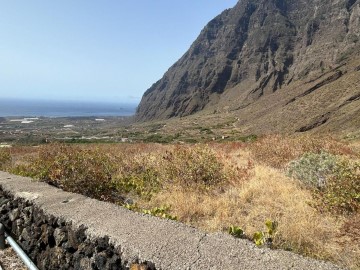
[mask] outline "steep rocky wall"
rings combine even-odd
[[[0,220],[40,269],[146,269],[293,269],[341,269],[331,264],[303,257],[286,251],[263,249],[258,248],[252,243],[246,240],[234,238],[226,234],[207,234],[196,229],[177,222],[156,218],[151,216],[138,214],[112,204],[101,202],[76,194],[65,192],[44,183],[35,182],[28,178],[11,175],[0,171]]]
[[[226,10],[208,23],[186,53],[167,71],[161,79],[150,87],[144,94],[137,110],[136,119],[140,121],[167,119],[178,116],[186,116],[205,109],[216,111],[224,107],[229,107],[233,110],[253,103],[262,98],[267,97],[279,89],[297,82],[304,82],[329,70],[350,58],[360,51],[360,0],[341,0],[335,1],[325,0],[239,0],[234,8]]]

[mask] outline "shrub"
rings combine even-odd
[[[325,186],[327,178],[334,173],[336,169],[338,158],[335,156],[325,152],[321,152],[320,154],[310,153],[306,153],[299,159],[293,161],[289,163],[287,170],[287,175],[298,179],[308,186],[320,188]]]
[[[301,158],[290,163],[287,170],[288,175],[298,179],[313,189],[314,194],[317,199],[317,207],[322,210],[326,210],[342,214],[356,212],[360,207],[360,164],[343,157],[335,156],[325,152],[319,154],[309,153],[304,154]]]
[[[236,238],[243,238],[245,237],[244,232],[239,226],[237,226],[231,225],[228,229],[228,233]]]
[[[4,169],[11,161],[11,157],[10,150],[6,148],[0,148],[0,169]]]
[[[184,147],[179,145],[162,154],[156,151],[138,151],[134,149],[122,149],[123,151],[116,153],[112,150],[107,149],[102,150],[79,146],[60,144],[52,144],[39,147],[35,156],[11,169],[12,173],[32,177],[56,186],[68,191],[75,192],[99,199],[117,202],[128,195],[132,197],[136,196],[142,199],[149,200],[153,194],[159,191],[165,183],[170,184],[176,184],[188,188],[194,188],[199,187],[208,189],[228,179],[228,173],[213,151],[207,146]]]
[[[170,143],[172,141],[172,137],[171,136],[165,137],[167,136],[163,136],[159,134],[153,134],[151,135],[150,135],[144,139],[144,142],[151,143]]]
[[[151,154],[145,155],[137,155],[130,159],[129,158],[125,158],[118,160],[117,165],[117,172],[115,178],[114,176],[113,184],[117,191],[121,193],[130,193],[146,199],[150,199],[152,195],[160,189],[161,185],[161,173],[160,169],[162,165],[158,164],[159,158],[151,155]]]
[[[255,160],[259,161],[267,165],[277,168],[282,168],[286,164],[297,157],[298,147],[295,143],[288,140],[281,136],[267,136],[262,138],[254,143],[249,145],[252,154]]]
[[[356,213],[360,208],[360,164],[356,162],[352,162],[345,159],[341,159],[337,164],[336,169],[332,177],[330,177],[328,181],[325,189],[318,192],[319,198],[319,206],[333,212],[344,214],[352,213]]]
[[[242,136],[237,139],[242,142],[247,142],[249,143],[257,141],[258,137],[257,135],[252,134],[247,136]]]
[[[300,157],[307,152],[317,153],[326,152],[336,155],[355,155],[351,148],[345,144],[330,138],[318,139],[305,136],[303,137],[290,138],[278,135],[273,135],[271,136],[266,136],[249,145],[251,151],[254,158],[264,164],[277,168],[284,168],[291,161]]]
[[[96,150],[85,150],[78,147],[72,147],[54,144],[50,146],[42,146],[37,157],[31,159],[28,164],[16,166],[11,172],[44,181],[68,191],[80,193],[94,198],[111,200],[111,180],[114,170],[114,166],[110,158],[106,155]]]
[[[271,247],[275,237],[277,233],[278,223],[275,221],[267,220],[265,223],[266,229],[268,230],[264,231],[258,231],[254,233],[253,238],[254,243],[258,246],[261,246],[266,245],[270,247]]]
[[[173,151],[168,151],[164,157],[166,164],[165,170],[167,181],[171,183],[176,183],[185,188],[196,187],[204,188],[206,189],[228,180],[228,177],[224,169],[224,164],[220,162],[214,152],[207,146],[200,146],[198,145],[193,147],[181,147],[177,146]]]
[[[166,219],[175,220],[177,220],[177,217],[170,214],[169,215],[170,209],[170,207],[168,206],[162,206],[160,207],[155,207],[149,210],[142,210],[142,213],[158,217]]]

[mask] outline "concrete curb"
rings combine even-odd
[[[148,262],[156,269],[274,269],[341,269],[329,263],[303,257],[290,252],[258,248],[252,243],[246,240],[234,238],[226,234],[219,233],[213,234],[207,234],[189,226],[174,221],[161,219],[146,215],[142,215],[112,204],[98,201],[81,195],[65,192],[45,183],[35,182],[31,179],[0,172],[0,186],[3,191],[17,198],[22,199],[42,209],[46,214],[60,218],[78,228],[83,227],[87,228],[85,232],[90,238],[96,238],[108,236],[111,244],[121,251],[122,266],[118,268],[129,267],[131,263],[140,262]]]

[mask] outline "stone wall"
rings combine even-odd
[[[158,218],[133,212],[118,206],[88,198],[84,196],[63,191],[43,183],[32,181],[31,179],[12,175],[0,171],[0,220],[29,256],[40,269],[128,269],[135,270],[158,269],[261,269],[317,269],[341,269],[333,264],[302,257],[289,252],[279,250],[261,249],[249,241],[242,239],[237,239],[223,233],[209,234],[178,222]]]
[[[43,210],[32,203],[24,199],[16,198],[7,192],[4,192],[0,187],[0,221],[6,228],[17,240],[27,254],[40,269],[125,269],[126,263],[120,256],[121,251],[109,243],[109,236],[93,239],[89,238],[85,233],[87,228],[83,226],[76,228],[69,222],[61,218],[46,214]]]

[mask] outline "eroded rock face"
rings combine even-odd
[[[226,10],[208,23],[187,52],[166,72],[162,78],[146,91],[137,110],[136,120],[164,119],[176,116],[185,116],[206,108],[215,108],[225,104],[234,109],[239,108],[273,92],[284,86],[334,68],[359,51],[360,47],[360,0],[240,0],[234,8]]]

